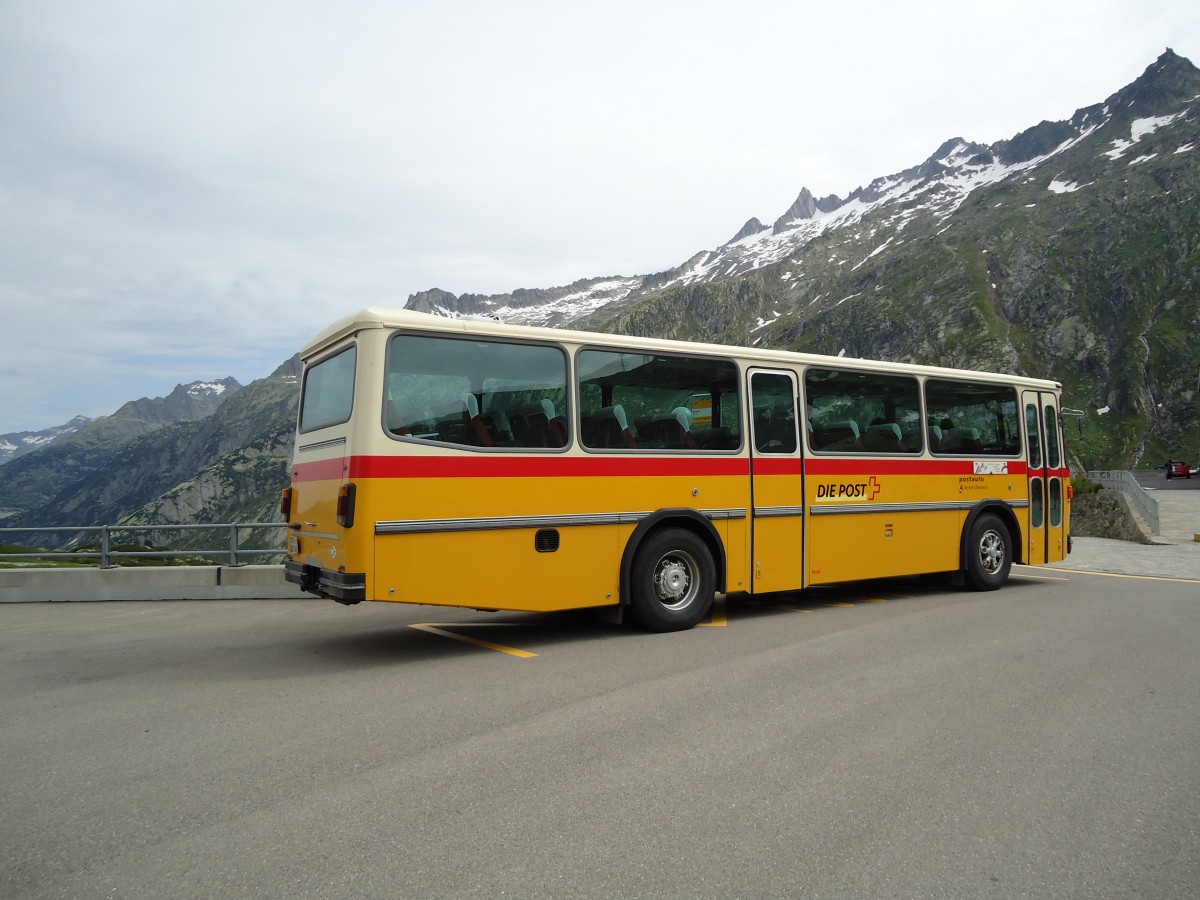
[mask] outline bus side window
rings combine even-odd
[[[566,447],[566,433],[555,403],[567,404],[567,361],[564,352],[556,346],[469,338],[397,333],[389,340],[383,425],[392,437],[499,450]]]
[[[587,449],[643,451],[732,451],[740,446],[738,399],[739,372],[734,362],[722,358],[631,352],[616,350],[581,350],[577,358],[578,393],[581,408],[579,432],[582,445]]]
[[[925,384],[926,404],[929,417],[931,434],[937,429],[937,443],[931,442],[931,452],[936,454],[982,456],[1017,456],[1021,450],[1021,432],[1016,392],[1011,385],[994,384],[930,378]]]
[[[853,454],[863,453],[895,455],[920,453],[925,447],[925,432],[922,426],[919,383],[914,377],[853,370],[810,368],[805,373],[806,426],[809,447],[813,452]]]

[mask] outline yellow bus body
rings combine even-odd
[[[352,413],[342,420],[299,429],[289,491],[287,576],[312,592],[347,602],[369,600],[525,611],[547,611],[628,605],[631,573],[638,571],[637,549],[657,527],[688,531],[699,539],[690,556],[711,556],[718,592],[768,593],[864,579],[967,569],[972,522],[986,514],[1008,540],[1006,563],[1062,560],[1070,548],[1067,464],[1031,466],[1036,440],[1061,448],[1061,429],[1054,423],[1061,387],[1055,382],[945,369],[454,320],[374,307],[338,322],[304,348],[306,370],[351,348],[344,366],[353,373]],[[453,446],[386,432],[384,388],[388,341],[396,332],[558,347],[574,368],[581,347],[721,359],[739,371],[737,445],[714,451],[585,448],[580,439],[581,384],[571,385],[568,436],[562,447],[545,449]],[[805,395],[805,372],[814,368],[924,380],[959,381],[1013,391],[1030,416],[1026,428],[1054,427],[1056,434],[1028,438],[1002,460],[979,453],[935,453],[933,428],[919,453],[841,453],[816,451],[811,436],[770,455],[755,446],[758,425],[748,425],[752,371],[793,379],[796,395]],[[717,424],[708,398],[688,401],[697,432]]]

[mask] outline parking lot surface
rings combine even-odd
[[[1200,880],[1200,716],[1200,582],[1018,568],[1004,590],[982,595],[932,581],[891,581],[720,604],[710,624],[679,634],[651,635],[577,615],[536,616],[372,604],[348,609],[315,600],[0,605],[0,801],[0,897],[967,897],[1193,897]]]

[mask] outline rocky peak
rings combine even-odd
[[[1113,116],[1118,116],[1128,110],[1135,115],[1144,115],[1151,110],[1160,111],[1167,105],[1182,104],[1192,100],[1200,93],[1200,69],[1168,48],[1135,81],[1113,94],[1105,102]]]
[[[785,213],[775,221],[772,230],[776,234],[785,229],[790,224],[799,220],[805,220],[814,218],[817,212],[832,212],[841,206],[843,202],[837,195],[829,195],[819,199],[815,198],[808,188],[804,186],[797,198]]]
[[[768,230],[768,226],[766,226],[756,217],[752,217],[741,228],[725,245],[731,244],[750,236]]]
[[[469,295],[464,294],[461,298],[447,291],[437,288],[431,289],[412,294],[407,300],[406,309],[435,314],[460,313],[458,314],[476,312]]]

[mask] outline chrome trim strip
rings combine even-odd
[[[650,513],[560,515],[556,516],[523,516],[381,521],[376,523],[375,530],[376,535],[461,531],[493,530],[627,524],[635,523]]]
[[[767,507],[754,507],[753,514],[755,518],[791,517],[804,515],[804,506],[769,506]]]
[[[316,531],[304,531],[302,530],[292,536],[295,536],[313,538],[319,538],[329,540],[338,540],[341,538],[338,534],[318,532]]]
[[[812,505],[808,513],[813,516],[873,513],[896,513],[970,510],[978,505],[982,501],[973,500],[969,501],[939,501],[882,504],[874,503]],[[1027,508],[1030,502],[1026,500],[1002,501],[1011,508]]]
[[[303,445],[297,447],[298,452],[307,452],[346,444],[346,437],[339,437]]]
[[[572,514],[548,516],[519,516],[380,521],[375,523],[375,535],[385,535],[444,532],[543,528],[559,528],[604,525],[635,524],[650,516],[651,512],[624,512],[626,513]],[[744,509],[716,509],[698,511],[708,519],[745,519],[748,512]]]

